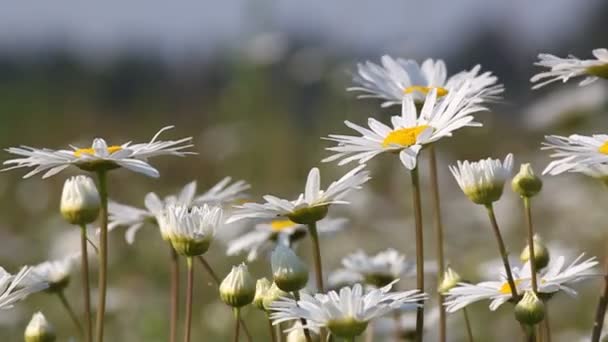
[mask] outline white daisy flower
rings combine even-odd
[[[505,181],[510,177],[513,164],[513,154],[508,154],[503,162],[498,159],[485,159],[475,162],[463,161],[458,161],[456,166],[450,165],[449,168],[461,189],[474,203],[487,205],[501,198]]]
[[[356,160],[360,163],[364,163],[382,153],[398,153],[402,162],[407,169],[415,169],[417,162],[417,156],[422,147],[435,142],[445,137],[452,137],[452,132],[466,126],[478,127],[482,125],[474,121],[473,113],[486,109],[474,102],[467,101],[467,94],[471,85],[468,81],[464,83],[461,87],[447,94],[442,101],[437,101],[438,91],[434,88],[427,95],[419,114],[413,97],[406,95],[403,99],[401,116],[395,116],[391,118],[392,128],[372,118],[367,119],[370,130],[345,120],[345,125],[359,133],[363,136],[336,135],[332,133],[326,140],[337,142],[338,146],[325,148],[335,153],[331,156],[322,161],[329,162],[341,159],[338,165],[342,165]]]
[[[602,163],[608,162],[608,135],[604,134],[597,134],[589,136],[575,134],[568,137],[553,135],[545,137],[546,141],[542,143],[542,150],[552,150],[551,157],[556,159],[549,164],[542,173],[544,174],[557,175],[567,171],[574,172],[578,170],[585,170],[584,166],[594,165]]]
[[[73,165],[85,171],[109,170],[121,167],[153,177],[159,177],[159,172],[147,162],[147,158],[163,155],[183,156],[195,153],[182,151],[192,146],[190,137],[177,140],[163,141],[157,141],[158,135],[174,126],[167,126],[158,131],[148,143],[132,144],[128,142],[121,145],[114,145],[108,146],[104,139],[95,138],[90,148],[79,148],[71,145],[72,150],[55,150],[46,148],[40,149],[26,146],[6,148],[6,152],[23,157],[4,161],[3,165],[9,165],[3,171],[19,168],[35,168],[27,174],[22,178],[30,177],[41,172],[45,172],[42,178],[50,177]]]
[[[60,292],[69,284],[71,273],[74,265],[78,260],[80,256],[79,254],[73,254],[61,259],[43,262],[37,265],[31,267],[31,270],[24,281],[26,284],[47,283],[48,285],[48,291],[55,292]]]
[[[308,175],[304,193],[299,195],[296,200],[291,201],[279,198],[271,195],[267,195],[263,197],[266,202],[262,204],[258,203],[246,203],[236,207],[235,213],[228,219],[227,223],[231,223],[244,219],[265,219],[288,218],[293,222],[305,224],[318,221],[325,217],[327,213],[329,205],[334,204],[349,204],[342,199],[351,191],[359,188],[370,179],[368,171],[362,171],[366,165],[360,165],[347,173],[337,181],[331,183],[326,190],[320,190],[320,173],[318,168],[311,169]]]
[[[158,218],[158,222],[162,236],[166,240],[170,241],[176,252],[189,257],[201,255],[207,251],[214,237],[216,229],[221,225],[223,212],[221,208],[217,206],[211,207],[205,204],[201,207],[192,207],[176,205],[170,205],[166,207]]]
[[[538,273],[538,295],[551,295],[557,292],[562,291],[572,296],[577,294],[571,285],[582,280],[601,275],[590,270],[598,264],[595,257],[581,261],[585,254],[582,254],[565,268],[565,257],[561,256],[552,261],[542,272]],[[470,304],[481,300],[490,299],[490,310],[494,311],[500,306],[512,298],[511,288],[503,271],[499,281],[489,281],[473,284],[462,283],[448,291],[445,303],[447,312],[454,312],[465,307]],[[530,265],[528,261],[521,269],[513,266],[512,271],[516,288],[518,294],[522,294],[527,290],[532,290]]]
[[[256,224],[253,230],[243,234],[230,241],[227,248],[227,255],[232,256],[247,252],[247,261],[251,262],[255,260],[262,254],[266,254],[272,250],[276,244],[281,243],[292,247],[308,234],[308,227],[303,224],[298,224],[288,219],[279,219],[268,222]],[[320,236],[328,236],[333,234],[346,228],[347,220],[342,218],[328,218],[318,222],[317,231]]]
[[[373,285],[377,287],[381,287],[386,285],[401,277],[415,272],[415,264],[407,260],[405,256],[393,249],[388,249],[372,256],[367,255],[364,251],[360,250],[343,258],[342,263],[345,269],[360,275],[364,279],[366,283]]]
[[[331,291],[327,294],[317,294],[313,296],[303,293],[301,300],[297,301],[286,298],[282,298],[272,303],[270,307],[271,313],[270,317],[274,325],[288,321],[305,319],[308,327],[317,328],[327,327],[333,335],[344,338],[349,338],[362,334],[370,321],[398,309],[404,304],[408,303],[415,304],[426,299],[427,295],[416,290],[401,292],[390,292],[394,282],[386,286],[378,289],[372,289],[364,293],[362,285],[357,284],[352,287],[343,287],[339,292]]]
[[[22,268],[16,275],[12,275],[6,272],[4,268],[0,267],[0,310],[4,310],[11,309],[15,303],[26,298],[28,295],[48,288],[48,284],[43,282],[38,282],[31,284],[25,282],[25,280],[32,268],[27,266]]]
[[[385,54],[381,59],[382,66],[368,61],[363,64],[358,64],[358,73],[354,76],[353,80],[358,86],[348,88],[347,91],[360,91],[365,93],[358,98],[378,98],[384,100],[382,107],[400,104],[406,94],[411,94],[416,102],[421,102],[425,100],[425,96],[431,89],[436,89],[438,96],[442,97],[461,86],[463,82],[470,82],[471,86],[468,90],[467,98],[473,98],[480,101],[497,100],[504,89],[503,85],[497,84],[497,78],[489,72],[479,74],[481,66],[477,65],[470,70],[458,73],[448,79],[445,63],[441,60],[426,59],[420,66],[415,60],[395,59]]]
[[[109,214],[109,230],[122,226],[127,227],[125,234],[126,241],[130,244],[134,243],[135,235],[143,225],[147,222],[157,225],[157,218],[166,206],[173,205],[188,206],[209,204],[210,205],[224,205],[236,201],[245,197],[245,191],[249,189],[250,185],[246,182],[242,180],[231,183],[232,177],[226,177],[202,194],[197,196],[196,193],[197,185],[196,181],[190,182],[183,187],[178,194],[170,195],[162,199],[157,194],[153,192],[148,193],[145,197],[144,204],[145,208],[142,209],[110,201],[108,206]]]
[[[600,78],[608,78],[608,49],[602,48],[600,49],[594,49],[592,53],[595,57],[595,59],[582,60],[570,54],[567,58],[562,58],[549,54],[538,54],[539,60],[535,65],[551,69],[534,75],[531,79],[532,83],[541,82],[534,85],[531,89],[537,89],[553,82],[560,80],[565,83],[572,77],[587,76],[578,85],[583,86],[593,83]]]

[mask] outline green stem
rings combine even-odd
[[[97,172],[98,180],[98,189],[101,201],[100,214],[101,219],[100,230],[99,264],[99,269],[98,288],[99,292],[97,309],[96,330],[96,342],[103,342],[104,334],[104,326],[106,299],[107,281],[108,247],[108,202],[107,179],[107,171],[102,170]]]
[[[185,332],[184,337],[184,342],[190,342],[191,331],[192,313],[193,292],[194,280],[194,269],[192,261],[192,257],[187,257],[187,268],[188,272],[187,281],[186,304]]]
[[[234,308],[235,323],[235,327],[234,342],[238,342],[239,341],[240,327],[240,308]]]
[[[551,342],[552,340],[550,324],[549,311],[548,302],[545,302],[545,317],[542,324],[543,324],[545,340],[545,342]]]
[[[436,256],[438,267],[439,282],[443,276],[445,267],[444,264],[444,241],[439,189],[437,169],[437,160],[435,151],[435,147],[432,145],[428,148],[429,152],[429,165],[431,185],[431,191],[433,207],[433,211],[436,235]],[[444,304],[444,297],[437,291],[437,296],[439,311],[439,342],[445,342],[447,333],[446,322],[446,314]]]
[[[424,262],[423,229],[422,217],[421,194],[418,170],[417,167],[411,171],[412,194],[415,220],[416,255],[416,264],[417,288],[421,293],[424,292]],[[424,320],[424,301],[420,301],[417,308],[416,323],[416,342],[420,342],[423,340]]]
[[[513,299],[518,297],[517,288],[513,277],[511,268],[508,260],[508,256],[503,239],[498,226],[492,204],[485,205],[486,206],[490,221],[498,244],[499,250],[503,263],[507,277],[508,283],[510,287]]]
[[[401,318],[401,314],[399,310],[395,310],[393,314],[393,318],[395,327],[394,334],[395,342],[400,342],[402,339],[403,334],[402,329]],[[369,325],[367,329],[370,329]],[[371,324],[373,322],[370,322],[370,326]]]
[[[602,292],[597,306],[591,341],[594,342],[599,342],[600,340],[604,322],[605,313],[608,306],[608,254],[605,259],[604,282]]]
[[[538,293],[537,277],[536,263],[534,245],[534,233],[531,212],[531,205],[529,197],[522,197],[524,205],[527,227],[528,243],[529,253],[529,257],[531,269],[531,279],[533,292],[536,294]]]
[[[170,292],[170,342],[177,342],[177,324],[179,313],[178,314],[179,306],[179,259],[177,253],[169,243],[170,255],[170,275],[171,279]]]
[[[312,339],[310,333],[308,329],[307,329],[303,327],[307,325],[307,323],[306,319],[302,318],[300,320],[302,327],[303,332],[305,336],[306,341],[308,342],[312,342]],[[300,296],[298,291],[294,291],[293,294],[294,298],[296,301],[296,305],[300,300]]]
[[[63,290],[58,292],[57,293],[57,294],[62,304],[68,313],[68,314],[76,327],[78,332],[81,337],[84,336],[83,333],[83,329],[76,315],[64,294]]]
[[[316,223],[310,223],[309,226],[309,230],[313,246],[313,252],[315,268],[316,280],[316,284],[318,293],[323,293],[324,291],[322,264],[320,245],[317,229]]]
[[[88,253],[87,246],[88,240],[87,236],[86,225],[82,224],[81,227],[81,272],[82,276],[83,296],[84,308],[86,331],[85,340],[88,342],[92,342],[92,319],[91,315],[90,294],[89,272],[88,261]]]
[[[470,322],[468,313],[466,308],[467,307],[463,308],[463,313],[468,339],[469,342],[474,342],[474,339]]]

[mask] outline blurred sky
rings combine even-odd
[[[386,0],[380,1],[338,0],[281,0],[176,1],[112,0],[97,2],[73,0],[51,1],[4,1],[0,11],[0,51],[18,51],[52,47],[57,44],[67,46],[88,57],[99,59],[125,49],[139,46],[158,49],[169,60],[174,61],[190,54],[207,55],[222,47],[236,46],[258,32],[277,31],[320,37],[336,49],[362,51],[374,49],[384,52],[406,53],[415,49],[417,56],[431,52],[442,53],[463,43],[476,32],[483,30],[497,30],[524,49],[548,49],[556,41],[576,36],[581,23],[600,4],[600,0],[535,0],[489,1],[485,0],[431,1]]]

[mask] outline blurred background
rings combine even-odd
[[[151,2],[110,0],[95,4],[72,0],[4,3],[0,12],[0,145],[63,148],[69,145],[88,146],[94,137],[104,137],[111,143],[147,141],[161,127],[172,124],[177,128],[164,134],[165,139],[193,136],[198,155],[186,158],[158,158],[151,162],[162,172],[159,180],[122,170],[110,174],[110,196],[119,202],[142,207],[144,195],[151,190],[163,196],[176,191],[191,180],[197,180],[202,191],[226,176],[251,182],[253,201],[267,192],[290,198],[302,191],[308,169],[319,164],[329,144],[319,138],[332,133],[349,133],[342,120],[364,124],[370,115],[385,121],[399,108],[381,109],[376,100],[358,100],[346,91],[357,63],[369,59],[377,63],[383,54],[413,59],[444,58],[450,75],[478,64],[497,75],[506,88],[503,102],[492,105],[492,112],[479,116],[484,128],[466,129],[439,144],[440,177],[448,263],[470,281],[486,280],[498,272],[497,251],[483,209],[470,203],[459,190],[446,167],[457,160],[501,157],[513,151],[517,162],[530,162],[539,174],[549,160],[538,148],[544,134],[597,133],[607,128],[608,84],[602,80],[582,89],[573,82],[531,91],[529,79],[538,69],[533,66],[539,51],[587,58],[606,41],[608,3],[604,1],[543,0],[485,1],[481,0],[435,1],[260,0]],[[111,233],[108,341],[167,341],[168,253],[155,228],[140,231],[133,246],[124,242],[124,228]],[[78,230],[63,222],[58,211],[62,183],[75,169],[44,181],[37,177],[21,181],[22,170],[2,174],[0,181],[0,264],[13,273],[21,266],[61,257],[78,250]],[[353,206],[332,209],[333,216],[349,218],[348,230],[321,241],[327,272],[340,266],[340,258],[360,248],[372,254],[392,246],[414,259],[413,222],[407,173],[396,158],[380,157],[369,163],[374,177],[363,190],[351,196]],[[582,252],[602,258],[605,251],[605,190],[598,182],[576,175],[545,178],[545,187],[533,204],[536,227],[555,255],[566,255],[569,261]],[[581,283],[576,299],[561,294],[552,300],[550,316],[555,341],[574,341],[590,333],[600,280]],[[232,312],[218,301],[214,286],[202,269],[197,269],[193,337],[210,341],[229,341]],[[3,341],[19,341],[33,311],[42,310],[58,330],[60,342],[74,335],[71,323],[55,297],[35,293],[13,310],[0,313],[0,335]],[[473,305],[473,328],[480,341],[511,341],[520,334],[507,304],[491,316],[485,302]],[[522,210],[517,197],[508,190],[496,210],[514,258],[525,245]],[[245,257],[225,257],[225,243],[217,240],[207,257],[221,277]],[[263,314],[251,308],[244,315],[259,342],[267,339]],[[351,168],[320,164],[324,187]],[[460,314],[449,316],[450,341],[463,340],[465,333]],[[432,265],[434,251],[432,222],[428,204],[425,209],[427,256]],[[67,294],[76,307],[81,308],[79,276],[75,273]],[[271,276],[265,256],[250,266],[256,277]],[[304,242],[299,253],[310,259],[309,244]],[[428,289],[433,292],[435,275],[428,274]],[[413,287],[412,279],[403,279],[401,288]],[[421,171],[425,182],[428,170],[423,159]],[[224,234],[229,238],[241,230]]]

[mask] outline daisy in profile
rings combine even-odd
[[[54,293],[63,291],[69,284],[73,267],[80,255],[75,254],[56,260],[46,261],[31,267],[31,270],[23,281],[29,284],[44,283],[48,284],[47,291]]]
[[[48,284],[43,282],[28,283],[23,280],[25,280],[32,268],[27,266],[22,268],[16,275],[12,275],[5,270],[4,268],[0,267],[0,310],[7,310],[12,308],[15,303],[24,299],[31,294],[48,288]]]
[[[362,285],[357,284],[352,287],[344,287],[337,292],[332,290],[327,294],[317,294],[313,296],[304,293],[299,301],[286,298],[281,298],[270,305],[270,317],[275,325],[288,321],[298,321],[304,318],[310,328],[326,328],[334,335],[341,338],[351,339],[362,334],[370,321],[398,309],[405,304],[410,304],[414,305],[426,299],[427,295],[416,290],[400,292],[389,292],[396,281],[382,288],[369,290],[365,293]]]
[[[296,223],[288,219],[280,219],[262,223],[256,224],[253,230],[243,234],[230,241],[227,248],[227,255],[232,256],[247,252],[247,261],[251,262],[255,260],[262,254],[268,253],[279,243],[289,246],[292,246],[302,239],[306,237],[308,233],[308,229],[306,225]],[[339,218],[328,218],[319,222],[317,229],[319,236],[328,236],[333,234],[346,228],[347,219]]]
[[[539,54],[539,61],[535,65],[550,69],[547,71],[541,72],[535,75],[531,78],[531,82],[536,83],[531,89],[537,89],[556,81],[567,82],[570,78],[583,76],[585,77],[578,85],[583,86],[593,83],[600,78],[608,78],[608,49],[602,48],[593,50],[594,59],[583,60],[571,55],[566,58],[562,58],[549,54]]]
[[[358,65],[358,71],[353,80],[357,86],[348,88],[349,91],[358,91],[364,93],[358,98],[378,98],[384,100],[382,107],[401,104],[404,96],[410,94],[418,104],[425,100],[425,95],[433,89],[437,91],[437,96],[442,97],[460,86],[465,82],[470,82],[472,86],[468,90],[467,98],[471,98],[482,101],[497,100],[504,89],[503,85],[497,84],[497,78],[489,72],[480,73],[481,66],[477,65],[468,71],[463,71],[448,78],[446,64],[441,60],[426,59],[420,66],[415,60],[408,60],[399,58],[395,59],[385,54],[381,59],[381,66],[368,61]]]
[[[204,254],[208,249],[214,237],[215,232],[222,222],[223,210],[218,206],[209,206],[205,204],[201,206],[190,207],[177,205],[170,205],[166,207],[158,218],[158,223],[161,231],[161,235],[171,242],[172,246],[178,254],[190,257],[198,256]]]
[[[543,172],[543,174],[556,175],[566,172],[574,172],[581,171],[602,163],[608,162],[608,135],[602,134],[597,134],[589,136],[575,134],[568,137],[554,135],[546,136],[546,141],[542,143],[541,149],[552,151],[551,157],[556,159],[549,164]]]
[[[488,158],[480,160],[476,162],[462,161],[457,161],[457,165],[450,165],[449,168],[461,189],[464,193],[472,202],[482,205],[489,205],[498,200],[502,195],[505,181],[510,177],[513,164],[513,154],[508,154],[504,160]]]
[[[601,275],[592,270],[598,263],[594,257],[582,261],[584,254],[582,254],[565,268],[565,257],[561,256],[551,261],[549,265],[538,274],[538,293],[542,298],[544,294],[547,298],[553,294],[562,291],[571,296],[576,296],[576,292],[571,286],[579,281]],[[511,288],[503,271],[503,273],[498,281],[487,281],[476,284],[461,283],[448,291],[445,304],[447,312],[454,312],[475,302],[487,299],[491,301],[489,308],[493,311],[512,298]],[[516,292],[520,294],[532,290],[530,265],[528,261],[522,268],[512,268],[512,272],[515,282]]]
[[[388,249],[375,255],[371,256],[360,250],[343,258],[342,263],[345,269],[360,276],[368,284],[377,287],[383,287],[401,277],[407,275],[415,275],[415,264],[405,259],[407,258],[393,249]]]
[[[346,126],[358,132],[361,136],[340,135],[332,134],[326,140],[337,142],[337,146],[325,148],[335,153],[322,161],[327,162],[340,160],[339,166],[354,161],[365,163],[381,153],[389,153],[398,154],[403,165],[410,170],[416,168],[418,155],[423,146],[431,144],[445,137],[451,137],[453,132],[463,127],[470,126],[478,127],[482,125],[474,121],[472,114],[486,109],[473,101],[467,101],[467,95],[471,86],[471,82],[465,82],[461,87],[447,94],[442,101],[438,101],[438,89],[433,89],[427,94],[422,109],[418,111],[415,104],[415,99],[411,96],[404,96],[402,106],[402,114],[391,118],[392,128],[372,118],[368,119],[369,129],[345,120]]]
[[[161,141],[157,140],[160,134],[174,126],[167,126],[158,131],[148,143],[141,143],[133,144],[129,142],[119,145],[108,145],[104,139],[96,138],[90,147],[81,148],[73,146],[68,150],[56,150],[45,148],[41,149],[26,146],[6,148],[6,151],[21,157],[7,160],[3,164],[8,167],[2,170],[5,171],[20,168],[35,168],[27,174],[23,178],[30,177],[44,171],[42,178],[46,178],[54,175],[73,165],[85,171],[106,171],[122,167],[152,177],[159,177],[159,172],[147,162],[148,158],[165,155],[183,156],[194,152],[185,152],[184,150],[193,146],[190,137],[177,140]]]
[[[162,199],[155,193],[151,192],[146,195],[144,201],[144,209],[109,201],[109,230],[119,227],[126,227],[125,238],[128,244],[132,244],[135,238],[135,234],[143,227],[146,222],[158,226],[157,219],[165,207],[170,205],[191,206],[208,204],[211,205],[224,205],[229,204],[246,197],[245,191],[249,189],[250,185],[246,182],[242,180],[232,182],[232,177],[226,177],[220,181],[205,192],[196,196],[197,186],[196,180],[187,184],[176,194],[169,195]]]

